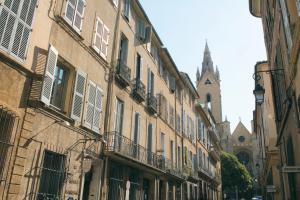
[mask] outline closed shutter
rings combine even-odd
[[[86,106],[85,117],[83,125],[88,128],[91,129],[92,129],[93,124],[94,110],[95,106],[96,90],[97,87],[96,86],[92,81],[89,82],[88,93],[87,103]]]
[[[73,99],[72,107],[71,118],[77,121],[81,121],[82,107],[83,109],[84,93],[85,89],[86,75],[84,72],[78,71],[77,70],[75,85]]]
[[[100,122],[102,110],[102,94],[103,94],[102,90],[98,87],[96,87],[96,95],[94,111],[93,122],[92,130],[98,133],[101,133],[99,132],[100,128]]]
[[[77,3],[75,15],[74,20],[74,28],[78,31],[80,32],[82,28],[82,22],[84,14],[85,2],[84,0],[78,0]]]
[[[93,47],[99,54],[101,50],[102,39],[103,31],[103,23],[100,18],[97,18],[96,23],[96,28],[94,36]]]
[[[54,78],[55,70],[57,62],[58,55],[58,51],[51,45],[50,45],[48,53],[47,63],[46,64],[44,78],[43,86],[41,96],[41,101],[48,105],[50,104],[52,90]]]
[[[65,19],[66,19],[68,23],[72,25],[74,20],[75,11],[76,7],[76,0],[68,0],[67,2],[65,14]]]
[[[106,58],[107,56],[108,47],[109,39],[109,31],[108,27],[104,25],[102,39],[101,49],[101,53],[102,57]]]

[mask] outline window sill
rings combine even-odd
[[[67,32],[76,40],[81,41],[85,40],[84,39],[81,34],[81,33],[74,29],[73,26],[68,23],[63,16],[57,15],[59,16],[56,16],[57,21],[60,26]]]
[[[107,56],[105,57],[100,54],[102,53],[97,52],[95,48],[92,46],[90,46],[90,48],[95,56],[96,57],[101,60],[101,61],[105,63],[105,65],[108,65],[109,64],[107,60]]]

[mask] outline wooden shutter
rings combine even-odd
[[[103,31],[103,23],[101,19],[97,17],[96,21],[94,39],[93,43],[93,47],[99,54],[101,50],[102,39]]]
[[[101,51],[101,53],[100,53],[102,57],[106,58],[107,56],[108,47],[109,39],[109,31],[108,27],[104,25],[102,38]]]
[[[91,81],[89,82],[88,91],[88,97],[86,103],[86,107],[87,105],[85,112],[85,116],[83,125],[88,128],[91,129],[92,129],[93,124],[94,110],[95,104],[96,92],[96,88],[97,88],[95,84]]]
[[[50,45],[48,53],[47,63],[46,64],[44,76],[43,86],[41,96],[41,101],[47,105],[51,104],[50,103],[52,90],[55,72],[55,70],[57,63],[58,55],[58,51],[51,45]]]
[[[75,83],[73,98],[72,109],[71,114],[71,118],[77,121],[81,121],[82,110],[83,106],[84,98],[85,85],[86,81],[86,75],[84,72],[78,71],[77,71]]]
[[[77,0],[77,4],[74,18],[74,23],[73,23],[75,30],[78,30],[76,31],[80,32],[82,28],[82,22],[84,14],[85,5],[85,1],[83,0]]]
[[[103,91],[98,87],[96,87],[95,105],[94,109],[93,122],[92,126],[92,130],[98,133],[100,133],[99,131],[101,122],[100,124],[102,109],[102,97]]]
[[[65,14],[65,18],[68,23],[72,25],[74,20],[75,11],[76,7],[76,0],[67,0],[67,2]]]

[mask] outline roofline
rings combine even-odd
[[[180,72],[181,75],[184,76],[184,78],[183,76],[185,82],[188,84],[189,88],[193,93],[196,98],[199,98],[200,97],[197,91],[190,78],[188,74],[184,72]]]

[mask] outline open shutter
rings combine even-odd
[[[85,89],[86,75],[84,72],[78,71],[77,70],[75,85],[73,99],[71,115],[71,118],[77,121],[81,121],[82,107],[83,109],[84,93]]]
[[[72,25],[74,20],[75,11],[76,7],[76,0],[67,0],[67,2],[65,14],[65,19],[66,19],[68,23]]]
[[[82,22],[84,14],[85,2],[84,0],[78,0],[77,3],[75,14],[74,21],[74,28],[78,31],[80,32],[82,28]]]
[[[47,63],[46,64],[44,78],[42,91],[41,96],[41,101],[47,105],[51,104],[50,103],[52,90],[54,78],[55,70],[57,64],[58,52],[52,45],[50,45],[48,53]]]
[[[104,25],[102,39],[101,52],[101,56],[105,58],[107,57],[107,53],[109,40],[109,31],[108,27]]]
[[[98,87],[96,87],[96,91],[94,112],[93,119],[92,130],[98,133],[100,133],[99,128],[100,130],[100,123],[102,108],[102,94],[103,94],[102,90]]]
[[[95,31],[93,45],[93,47],[99,54],[101,50],[102,39],[103,31],[103,22],[99,19],[101,18],[97,18],[95,28],[96,26]]]
[[[92,129],[93,124],[94,110],[95,105],[96,91],[96,86],[91,80],[89,83],[88,92],[87,105],[86,103],[87,107],[85,112],[85,116],[83,125],[86,127],[90,129]]]

